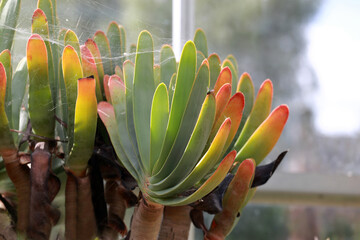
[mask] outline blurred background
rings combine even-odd
[[[209,53],[217,52],[223,60],[228,54],[233,54],[237,59],[241,73],[245,71],[252,75],[256,90],[265,79],[270,78],[274,84],[274,107],[285,102],[290,108],[290,117],[283,134],[276,147],[265,161],[271,161],[283,150],[290,149],[280,168],[266,186],[259,189],[252,203],[246,207],[236,228],[228,239],[238,239],[238,235],[245,239],[327,239],[360,239],[360,98],[359,94],[360,84],[360,0],[243,0],[239,1],[195,0],[81,0],[59,0],[57,7],[60,27],[74,29],[82,43],[99,29],[105,31],[110,21],[114,20],[125,27],[127,34],[127,47],[136,42],[137,36],[141,30],[146,29],[153,34],[156,52],[160,50],[162,43],[174,44],[177,51],[185,41],[191,39],[196,29],[200,27],[205,30],[208,40]],[[13,61],[17,62],[24,56],[26,43],[30,33],[31,16],[36,6],[36,1],[23,0],[16,36]],[[201,239],[201,233],[193,231],[194,239]]]

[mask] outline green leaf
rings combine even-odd
[[[132,62],[135,62],[136,52],[136,44],[131,44],[130,46],[128,59]]]
[[[112,105],[106,102],[100,102],[98,105],[98,113],[107,130],[111,140],[111,142],[118,157],[120,161],[123,165],[129,172],[138,182],[143,182],[142,175],[138,173],[132,165],[129,159],[128,159],[120,142],[120,139],[118,133],[118,128],[117,123],[115,117],[115,113]]]
[[[197,69],[196,67],[197,71],[200,67],[203,61],[206,59],[202,52],[198,51],[197,52]]]
[[[155,201],[161,204],[169,206],[177,206],[186,205],[197,201],[208,194],[216,188],[223,180],[226,176],[233,163],[236,153],[236,151],[232,151],[223,159],[218,167],[209,179],[208,179],[193,193],[189,196],[185,197],[178,197],[163,199],[154,198]]]
[[[25,97],[25,93],[28,77],[28,73],[27,66],[26,57],[24,57],[19,62],[15,71],[12,83],[12,114],[13,128],[18,129],[20,129],[19,124],[20,112],[24,97]]]
[[[154,76],[153,69],[154,62],[153,49],[153,42],[151,34],[146,31],[142,31],[138,38],[135,64],[133,90],[133,114],[136,137],[141,160],[147,173],[149,172],[150,162],[150,118],[151,104],[155,88],[153,76]]]
[[[5,102],[6,88],[7,82],[5,69],[2,63],[0,61],[0,154],[5,150],[12,149],[16,149],[16,148],[14,144],[12,134],[11,135],[8,119],[5,110]]]
[[[114,69],[112,61],[112,57],[110,48],[110,44],[109,41],[104,32],[100,31],[98,31],[94,34],[93,39],[97,45],[101,55],[101,59],[103,64],[104,70],[104,74],[112,75],[114,73]]]
[[[121,56],[125,57],[126,47],[126,35],[125,28],[121,25],[119,25],[120,31],[121,35],[120,33],[121,43]],[[123,61],[125,61],[125,58],[123,58]]]
[[[37,34],[33,34],[29,39],[27,45],[27,64],[29,75],[29,113],[33,131],[38,135],[50,138],[54,138],[54,130],[55,126],[54,109],[49,81],[48,68],[48,59],[46,46],[41,36]]]
[[[97,122],[97,103],[95,91],[95,87],[96,83],[94,78],[82,78],[78,80],[78,90],[75,110],[74,131],[74,141],[73,146],[68,159],[66,165],[76,176],[80,177],[84,177],[86,174],[87,164],[93,152]]]
[[[56,30],[55,22],[54,11],[52,2],[49,0],[38,0],[37,7],[37,8],[42,10],[45,14],[47,19],[47,21],[49,24],[49,34],[52,38],[54,34],[54,32],[55,28]]]
[[[67,113],[68,114],[67,119],[67,125],[68,145],[68,149],[72,149],[73,139],[74,122],[75,112],[75,107],[77,95],[77,80],[83,77],[83,73],[81,64],[78,56],[76,50],[71,46],[69,45],[64,48],[62,56],[62,67],[63,75],[65,86],[66,93]]]
[[[161,82],[158,86],[154,94],[151,110],[150,135],[151,133],[150,144],[150,170],[152,169],[157,159],[158,159],[165,136],[167,123],[168,123],[169,111],[169,102],[167,89],[165,84]]]
[[[255,94],[254,90],[254,86],[251,78],[249,74],[245,72],[241,76],[237,86],[237,92],[241,92],[244,94],[245,100],[245,105],[243,113],[243,115],[239,128],[238,133],[242,130],[246,120],[248,117],[250,113],[254,103],[254,94]]]
[[[247,120],[246,121],[241,133],[234,146],[235,149],[239,151],[243,146],[249,138],[262,122],[267,118],[270,113],[271,109],[273,92],[273,88],[272,84],[270,80],[264,81],[259,90],[255,103]]]
[[[171,187],[175,185],[184,179],[191,171],[197,163],[197,160],[200,158],[208,138],[214,121],[215,111],[215,99],[214,94],[210,92],[207,96],[203,104],[196,124],[190,139],[183,154],[177,165],[171,173],[166,177],[159,182],[154,184],[151,184],[150,187],[153,190],[160,190],[165,189]]]
[[[6,49],[11,49],[12,47],[15,31],[17,24],[17,20],[19,15],[20,9],[20,5],[21,1],[19,0],[2,0],[0,3],[0,26],[2,26],[0,29],[0,51],[2,51]]]
[[[176,73],[174,73],[171,78],[169,85],[169,90],[168,88],[169,96],[169,109],[171,109],[171,104],[172,102],[175,89],[176,77]]]
[[[232,77],[232,95],[235,94],[236,90],[237,83],[238,79],[238,73],[235,67],[232,62],[229,59],[225,59],[222,65],[222,68],[229,67],[231,71]]]
[[[126,103],[125,86],[121,79],[116,75],[112,75],[109,80],[109,86],[110,94],[115,113],[116,121],[117,122],[119,139],[122,147],[127,157],[131,163],[134,168],[142,175],[144,174],[143,171],[144,167],[140,161],[140,157],[137,151],[136,146],[134,146],[130,140],[126,123]]]
[[[97,45],[94,40],[90,39],[88,39],[85,43],[85,45],[90,51],[94,58],[96,65],[99,78],[99,83],[101,91],[104,94],[103,80],[104,78],[104,69],[103,64],[101,59],[101,55]],[[104,99],[104,95],[103,96]]]
[[[205,33],[202,29],[197,29],[195,33],[194,40],[194,42],[198,51],[200,51],[204,56],[206,59],[208,56],[208,52],[207,41]]]
[[[125,58],[122,46],[122,38],[121,33],[122,35],[119,25],[114,21],[112,21],[109,25],[107,31],[107,39],[108,37],[111,52],[112,62],[113,60],[113,65],[118,66],[122,66]]]
[[[176,166],[182,155],[187,145],[192,133],[194,128],[202,106],[198,104],[203,102],[206,96],[207,91],[209,84],[209,67],[206,59],[202,64],[196,76],[194,84],[192,87],[189,99],[176,137],[173,145],[162,168],[153,178],[154,179],[160,180],[164,178],[170,174]]]
[[[55,76],[54,67],[53,56],[50,42],[49,41],[49,32],[48,21],[44,12],[40,9],[36,9],[33,15],[32,20],[32,33],[35,34],[39,34],[43,39],[46,46],[47,53],[48,59],[48,69],[49,81],[53,103],[56,103],[58,98],[57,97],[58,87],[57,83]]]
[[[220,128],[209,149],[198,162],[190,174],[188,174],[184,180],[180,182],[176,185],[170,188],[164,190],[158,191],[152,191],[154,197],[170,197],[182,192],[188,189],[193,186],[198,182],[212,169],[214,165],[218,163],[220,157],[224,147],[227,138],[230,131],[231,123],[230,117],[224,121],[224,123]]]
[[[235,67],[236,73],[239,73],[239,70],[237,61],[235,57],[231,54],[230,54],[225,58],[231,61],[234,67]]]
[[[178,72],[176,76],[176,81],[174,95],[172,100],[169,120],[167,128],[166,135],[164,143],[160,157],[155,166],[153,173],[157,173],[162,167],[172,147],[178,133],[181,122],[184,115],[185,111],[195,79],[196,67],[196,49],[194,44],[192,41],[188,41],[185,45],[182,52],[179,65]]]
[[[80,45],[81,55],[83,74],[85,76],[94,76],[96,84],[96,97],[98,101],[98,102],[102,100],[102,95],[100,86],[100,82],[97,69],[95,60],[89,49],[84,45]]]
[[[154,85],[157,86],[159,85],[161,81],[160,78],[160,65],[155,64],[154,67],[153,71],[154,73]]]
[[[214,53],[215,54],[211,54],[208,58],[210,70],[210,89],[213,89],[220,73],[221,69],[221,63],[220,59],[218,55]]]
[[[7,84],[6,85],[5,106],[5,111],[11,128],[12,122],[12,106],[11,101],[12,101],[11,97],[12,85],[12,73],[11,56],[10,52],[7,48],[6,50],[3,50],[0,54],[0,61],[3,65],[5,69],[6,75]]]
[[[172,47],[169,45],[163,45],[160,52],[160,78],[161,82],[165,83],[165,84],[169,89],[170,81],[174,73],[176,73],[176,61],[174,53]]]
[[[69,30],[66,31],[64,38],[64,46],[68,46],[69,45],[73,47],[77,54],[79,58],[80,62],[81,62],[80,56],[81,56],[80,46],[78,38],[75,32],[69,29]]]
[[[247,158],[253,158],[258,166],[261,162],[273,148],[278,140],[287,121],[289,113],[289,108],[285,105],[281,105],[273,110],[266,120],[258,127],[238,153],[236,157],[236,161],[240,162]]]
[[[125,84],[126,104],[126,124],[129,134],[130,139],[133,145],[137,150],[138,148],[135,130],[133,114],[133,87],[134,65],[131,61],[127,60],[126,60],[123,65],[123,73]]]

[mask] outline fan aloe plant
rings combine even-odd
[[[4,50],[0,55],[0,154],[3,160],[0,166],[0,177],[5,174],[4,167],[15,188],[17,198],[12,197],[13,187],[1,188],[0,199],[8,210],[19,237],[38,239],[62,236],[68,239],[115,239],[119,235],[133,239],[187,239],[190,221],[203,230],[205,239],[224,239],[236,223],[240,212],[254,194],[256,188],[268,180],[286,154],[282,153],[276,160],[266,165],[258,166],[276,144],[286,123],[289,113],[286,105],[279,106],[271,112],[273,91],[271,81],[267,80],[261,85],[256,97],[250,74],[239,75],[236,59],[230,54],[222,63],[217,54],[208,55],[206,36],[202,30],[197,30],[193,41],[188,41],[184,46],[178,63],[170,45],[161,46],[159,62],[155,62],[155,51],[152,36],[148,31],[142,31],[135,46],[131,44],[129,52],[134,52],[126,57],[126,36],[124,28],[115,22],[110,23],[106,33],[100,30],[95,32],[93,37],[81,45],[75,32],[69,29],[63,29],[57,34],[56,1],[40,0],[32,18],[32,33],[27,42],[26,55],[19,63],[13,75],[10,52],[14,31],[1,36],[0,45]],[[9,0],[0,3],[2,26],[15,26],[21,1]],[[135,206],[129,232],[123,220],[126,208]],[[202,211],[215,214],[212,224],[208,230],[202,221]],[[55,226],[60,220],[65,226],[65,232]],[[97,122],[97,114],[102,120]]]

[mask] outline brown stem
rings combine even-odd
[[[166,206],[164,210],[163,220],[159,236],[159,240],[187,240],[188,238],[191,220],[189,215],[191,208],[190,206],[182,206],[174,207]]]
[[[151,240],[157,240],[160,229],[162,220],[164,206],[156,203],[153,203],[149,201],[145,201],[145,199],[141,199],[137,207],[135,208],[131,225],[131,229],[130,240],[140,240],[144,239]]]
[[[58,191],[60,187],[59,182],[55,180],[57,178],[51,174],[51,155],[49,151],[38,148],[31,154],[31,189],[30,204],[29,219],[30,219],[27,231],[27,236],[31,239],[48,239],[49,237],[52,226],[55,225],[59,218],[59,212],[55,208],[51,206],[51,202]],[[54,180],[50,180],[52,184],[49,184],[49,178]],[[50,191],[49,186],[53,187]]]
[[[65,193],[65,238],[68,240],[76,240],[77,232],[76,233],[77,225],[77,187],[76,178],[69,172],[67,172],[67,179]]]
[[[105,199],[109,207],[108,216],[108,224],[113,229],[112,233],[109,231],[107,232],[108,236],[112,235],[116,239],[119,232],[123,237],[126,236],[127,232],[126,226],[123,222],[124,217],[127,206],[126,199],[124,199],[122,195],[120,183],[114,179],[115,180],[107,180],[105,190]]]
[[[92,239],[96,236],[97,230],[96,222],[95,217],[92,201],[91,190],[90,180],[89,176],[81,177],[77,178],[78,188],[77,205],[78,209],[77,220],[77,240],[87,240]]]
[[[16,149],[10,149],[8,150],[3,150],[0,154],[2,155],[5,165],[7,173],[9,177],[13,183],[15,187],[18,200],[18,214],[17,229],[19,233],[25,234],[28,225],[29,217],[30,188],[30,183],[29,168],[25,165],[21,165],[19,162],[19,158],[18,153]]]

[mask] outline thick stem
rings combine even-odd
[[[97,229],[95,216],[92,201],[91,189],[90,180],[89,176],[85,176],[87,177],[77,178],[78,187],[77,206],[78,210],[77,219],[77,240],[85,240],[94,239],[97,233]]]
[[[127,205],[126,201],[121,194],[121,191],[119,183],[115,180],[109,180],[106,182],[105,193],[105,198],[107,203],[109,207],[108,222],[109,226],[113,229],[111,235],[109,230],[108,232],[108,236],[113,235],[115,239],[116,238],[119,232],[123,237],[127,235],[127,230],[125,225],[123,222]]]
[[[189,215],[191,208],[190,206],[184,206],[174,207],[166,206],[164,211],[163,220],[159,236],[159,240],[187,240],[188,238],[191,220]]]
[[[15,187],[18,200],[18,205],[17,209],[18,213],[17,229],[19,233],[25,234],[26,230],[28,226],[29,218],[30,189],[30,183],[29,168],[25,165],[21,165],[19,162],[19,158],[18,153],[16,149],[10,149],[12,150],[0,151],[4,161],[7,173],[9,177],[13,183]]]
[[[65,194],[65,238],[68,240],[76,240],[77,232],[76,233],[77,225],[77,187],[76,178],[69,172],[67,172],[67,178]]]
[[[59,213],[56,209],[51,206],[51,202],[54,197],[58,191],[60,186],[59,182],[53,181],[53,183],[49,184],[49,179],[53,179],[50,171],[51,165],[51,154],[47,150],[37,149],[31,154],[31,189],[30,206],[29,217],[30,219],[27,231],[27,234],[30,239],[43,239],[45,240],[49,238],[51,229],[53,225],[55,225],[59,218]],[[49,185],[55,189],[49,190]]]
[[[162,219],[164,206],[159,204],[150,202],[143,199],[141,199],[137,207],[135,208],[131,225],[131,229],[130,240],[140,240],[145,239],[150,240],[154,240],[158,239],[158,235],[160,230]]]

